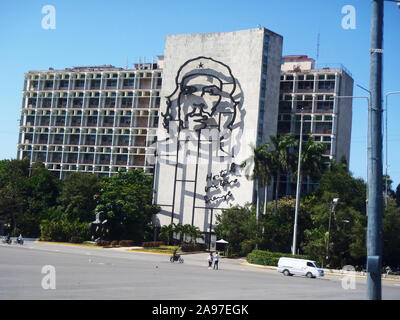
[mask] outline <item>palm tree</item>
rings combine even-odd
[[[322,155],[326,149],[325,144],[320,142],[316,143],[310,135],[304,145],[303,143],[301,158],[300,184],[303,177],[308,177],[312,180],[316,180],[320,177],[323,166],[323,160]]]
[[[252,152],[251,156],[241,163],[241,167],[245,169],[245,174],[246,178],[250,180],[254,180],[256,184],[256,192],[257,196],[256,201],[256,217],[258,222],[260,203],[259,198],[260,188],[265,186],[264,212],[264,214],[266,213],[267,191],[267,187],[270,182],[272,159],[271,155],[268,150],[270,146],[269,143],[264,142],[257,147],[253,145],[250,145]]]
[[[161,227],[159,235],[160,239],[161,239],[166,242],[170,245],[172,241],[173,235],[173,233],[175,230],[176,225],[173,223],[169,224],[171,225],[165,225]]]
[[[287,134],[280,137],[274,136],[270,136],[270,140],[275,150],[271,151],[274,170],[276,180],[275,183],[275,202],[274,215],[277,215],[278,195],[279,188],[280,182],[280,176],[281,174],[295,171],[296,156],[293,151],[293,149],[296,145],[296,139],[294,134]]]
[[[183,241],[184,235],[185,234],[184,231],[184,226],[180,223],[179,223],[175,225],[173,233],[174,232],[176,235],[179,234],[180,243],[184,242]]]
[[[192,243],[196,244],[198,238],[204,239],[204,235],[203,234],[198,227],[192,225],[186,224],[188,225],[185,225],[187,229],[188,234],[190,237]]]
[[[191,232],[192,226],[191,224],[186,224],[182,226],[182,233],[185,240],[187,237],[188,235],[189,237]]]

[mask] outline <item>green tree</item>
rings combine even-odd
[[[398,184],[398,186],[396,188],[395,199],[396,197],[396,206],[399,207],[400,207],[400,184]]]
[[[223,210],[221,214],[217,216],[216,220],[215,233],[218,238],[222,238],[229,242],[228,247],[228,254],[231,255],[240,254],[242,250],[242,242],[251,240],[254,244],[258,241],[261,228],[256,224],[255,210],[250,204],[245,206],[235,206],[231,208]]]
[[[197,239],[199,239],[199,238],[204,240],[204,236],[203,234],[198,227],[188,224],[187,224],[183,226],[186,233],[190,238],[191,243],[197,243]]]
[[[328,168],[321,177],[320,184],[310,202],[310,207],[311,223],[305,231],[305,240],[301,247],[306,253],[325,265],[333,267],[341,267],[346,264],[360,265],[365,259],[365,245],[366,223],[365,211],[366,187],[365,183],[360,179],[355,179],[349,171],[345,162],[342,161],[338,163],[331,162]],[[332,206],[332,201],[335,197],[340,199],[334,210]],[[329,230],[329,219],[331,223]]]
[[[48,218],[47,214],[49,209],[56,205],[56,200],[59,194],[60,188],[60,180],[53,175],[44,165],[42,162],[37,162],[32,164],[29,177],[26,182],[28,193],[27,202],[27,206],[24,213],[22,221],[20,221],[19,229],[25,236],[34,237],[38,237],[40,234],[40,221]]]
[[[260,208],[260,190],[263,186],[265,188],[264,207],[264,214],[266,213],[267,199],[268,199],[267,192],[268,188],[267,188],[270,183],[273,163],[272,162],[272,155],[269,150],[270,144],[265,142],[257,146],[251,145],[252,152],[251,156],[241,163],[241,167],[245,169],[245,175],[247,179],[255,181],[256,189],[256,217],[258,220]]]
[[[397,207],[394,199],[389,199],[388,205],[388,209],[384,210],[383,213],[382,225],[383,233],[383,264],[394,266],[400,266],[400,209]]]
[[[265,250],[276,252],[291,252],[293,233],[295,203],[295,199],[290,197],[282,197],[278,202],[277,215],[274,214],[275,206],[272,202],[267,211],[267,215],[262,217],[261,224],[264,232],[263,233],[261,239],[260,247]],[[298,219],[297,238],[300,245],[304,239],[304,230],[310,225],[309,202],[304,198],[300,203]]]
[[[185,226],[180,223],[179,223],[175,225],[174,226],[173,232],[177,235],[179,235],[179,242],[182,243],[184,239],[186,232]]]
[[[302,177],[308,177],[312,180],[315,181],[319,179],[321,175],[323,167],[323,160],[322,155],[325,150],[325,146],[322,142],[316,143],[310,135],[306,142],[303,142],[302,149],[301,160],[300,181],[302,181]],[[297,163],[296,165],[296,170],[292,176],[293,177],[297,177]],[[297,151],[299,149],[298,142],[296,147]],[[297,158],[296,163],[299,162]],[[295,152],[298,154],[298,151]]]
[[[146,227],[151,221],[152,215],[157,213],[160,208],[152,204],[153,189],[152,188],[152,177],[139,169],[127,172],[120,172],[108,178],[104,178],[100,183],[100,194],[96,197],[97,202],[96,211],[103,211],[106,215],[109,221],[110,233],[109,235],[112,240],[131,239],[137,242],[142,242],[145,236],[145,231]]]
[[[58,199],[58,202],[63,213],[63,218],[64,218],[70,221],[90,222],[94,220],[94,210],[97,204],[96,201],[95,196],[99,194],[100,190],[100,180],[96,175],[88,173],[75,172],[68,175],[63,182],[62,190]]]
[[[0,219],[5,221],[6,225],[11,226],[5,230],[6,232],[16,236],[20,231],[19,226],[23,220],[25,212],[28,206],[28,201],[29,189],[27,184],[27,180],[29,176],[29,162],[28,158],[23,160],[2,160],[0,163]]]
[[[159,238],[162,242],[163,241],[169,245],[171,245],[173,240],[173,233],[174,233],[176,229],[176,225],[173,223],[172,223],[168,225],[163,225],[160,229],[159,234]]]
[[[289,172],[295,172],[296,156],[293,150],[296,145],[296,140],[295,135],[291,134],[287,134],[280,137],[274,136],[270,136],[271,143],[274,149],[271,152],[274,171],[275,181],[275,202],[274,215],[278,214],[277,213],[278,207],[278,198],[279,194],[280,178],[281,174],[286,174]]]

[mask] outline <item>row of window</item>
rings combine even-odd
[[[280,90],[283,91],[293,91],[293,87],[300,91],[301,90],[307,90],[309,91],[314,90],[314,82],[312,81],[299,81],[295,83],[293,82],[288,82],[282,81],[280,84]],[[335,89],[335,81],[319,81],[316,87],[319,91],[331,91]]]
[[[75,73],[67,74],[69,73],[46,74],[27,74],[25,79],[36,80],[51,80],[56,78],[56,76],[64,80],[73,79],[101,79],[101,78],[105,79],[132,78],[146,78],[157,77],[161,78],[162,74],[161,72],[125,72],[109,73],[105,72],[103,73]]]
[[[333,121],[333,116],[331,115],[309,115],[305,114],[304,116],[303,114],[303,121],[308,122],[306,121],[311,121],[313,120],[314,122],[321,121]],[[301,121],[301,115],[299,114],[283,114],[283,113],[278,115],[278,121],[291,121],[294,117],[296,121]]]
[[[39,82],[37,80],[29,82],[29,87],[25,88],[28,90],[90,90],[117,89],[160,89],[162,84],[162,78],[157,78],[153,81],[150,79],[143,79],[136,82],[132,79],[124,79],[120,81],[112,79],[106,80],[102,82],[101,80],[89,80],[91,81],[79,80],[72,81],[66,80],[61,80],[57,81],[51,80],[47,80]]]
[[[310,81],[319,80],[335,80],[335,74],[297,74],[296,77],[292,74],[284,74],[282,75],[281,76],[281,81],[285,81],[304,80],[312,80]]]

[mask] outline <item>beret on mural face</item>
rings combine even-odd
[[[210,82],[212,82],[211,78],[216,78],[222,82],[223,91],[228,93],[232,96],[236,88],[236,83],[234,78],[230,69],[227,65],[212,58],[208,57],[203,57],[201,56],[187,61],[181,66],[177,73],[176,79],[175,80],[177,89],[183,83],[185,78],[193,77],[198,76],[210,76]]]

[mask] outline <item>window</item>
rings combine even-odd
[[[112,88],[117,86],[117,80],[107,80],[107,87]]]
[[[132,79],[124,79],[123,86],[126,87],[133,87],[134,83],[134,80]]]
[[[318,84],[318,89],[333,90],[335,87],[335,82],[333,81],[319,81]]]
[[[84,86],[84,80],[76,80],[75,84],[75,88],[80,88]]]

